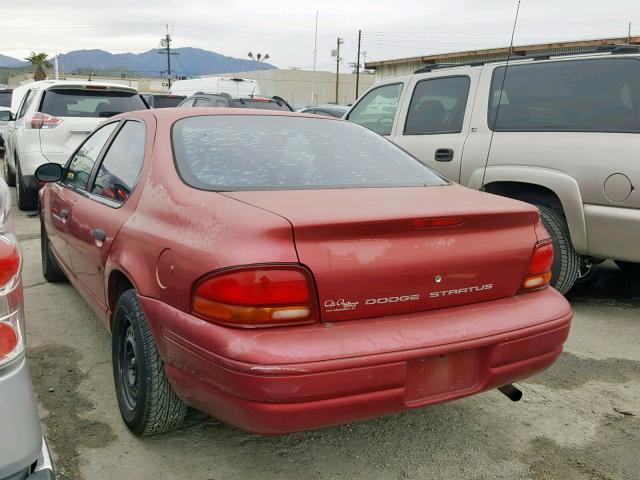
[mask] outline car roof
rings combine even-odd
[[[342,121],[341,119],[333,117],[323,117],[315,115],[281,110],[247,109],[219,107],[200,107],[196,108],[175,108],[159,109],[141,110],[123,113],[113,117],[111,119],[128,118],[141,118],[147,116],[153,116],[160,122],[165,122],[172,123],[183,118],[207,116],[223,116],[227,115],[258,116],[284,116],[308,118],[320,120]]]
[[[116,88],[131,91],[138,92],[138,90],[131,86],[119,83],[98,81],[78,80],[41,80],[22,85],[20,87],[37,88],[41,88],[45,89],[53,87],[64,86],[74,87],[75,86],[83,87],[90,86],[105,87]]]

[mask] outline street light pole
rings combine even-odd
[[[340,46],[345,42],[340,38],[337,39],[336,58],[336,85],[335,100],[335,104],[339,104],[339,73],[340,59],[341,61],[340,54]]]

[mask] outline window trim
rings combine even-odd
[[[495,116],[493,129],[491,123],[491,104],[496,73],[500,68],[505,68],[506,72],[506,65],[501,65],[493,68],[491,75],[491,79],[487,101],[487,114],[486,119],[487,123],[487,127],[491,132],[512,133],[595,133],[618,134],[640,134],[640,132],[636,131],[587,130],[573,129],[569,130],[547,129],[536,128],[530,129],[495,129],[495,125],[498,115]],[[596,62],[604,60],[617,61],[640,61],[640,58],[633,57],[621,58],[613,58],[607,56],[599,58],[582,58],[567,60],[560,60],[518,64],[509,66],[509,68],[516,68],[536,65],[536,66],[548,64],[560,64],[580,62]]]
[[[144,160],[146,156],[146,147],[148,131],[146,123],[142,119],[136,118],[125,118],[118,121],[121,123],[116,128],[98,157],[88,181],[87,185],[92,187],[85,189],[89,198],[112,208],[117,209],[125,205],[136,189],[144,166]],[[117,136],[121,131],[126,123],[131,121],[142,124],[144,131],[144,138],[143,163],[135,183],[132,188],[129,196],[121,203],[91,191],[95,185],[95,180],[104,160]]]
[[[123,120],[119,119],[118,120],[107,122],[99,126],[90,133],[78,146],[69,157],[63,168],[63,173],[65,176],[69,169],[70,164],[79,151],[85,144],[98,130],[108,126],[109,125],[115,123],[119,123]],[[115,132],[119,130],[118,125],[107,138],[93,166],[86,184],[89,185],[93,175],[93,170],[96,164],[100,162],[101,158],[106,146],[109,144]],[[75,185],[65,182],[64,178],[55,183],[65,188],[72,190],[85,196],[89,193],[86,188],[82,189]]]
[[[394,116],[394,120],[392,124],[391,131],[389,134],[378,134],[384,136],[389,136],[393,134],[394,127],[397,121],[398,111],[401,105],[402,96],[403,96],[405,88],[405,81],[396,81],[393,82],[377,85],[373,87],[363,94],[360,98],[350,109],[345,116],[344,120],[354,123],[350,118],[352,113],[365,98],[372,92],[381,88],[390,86],[401,85],[401,88],[398,97],[398,102]]]
[[[455,134],[462,133],[469,100],[469,95],[471,91],[471,77],[468,75],[464,75],[453,75],[423,78],[417,81],[416,81],[407,109],[402,132],[402,136],[413,136],[432,135]],[[406,133],[407,124],[411,110],[411,106],[418,86],[420,83],[437,80],[451,79],[452,78],[466,78],[468,81],[466,97],[464,104],[463,121],[460,130],[448,130],[433,132],[411,133]]]

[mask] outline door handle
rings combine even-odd
[[[105,231],[99,228],[95,228],[91,230],[91,233],[93,237],[96,241],[103,242],[106,238],[106,236]]]
[[[68,218],[69,214],[69,213],[68,209],[64,208],[60,210],[59,215],[61,219],[65,220]]]
[[[440,148],[435,151],[435,160],[439,162],[449,162],[453,160],[454,153],[453,149],[445,148]]]

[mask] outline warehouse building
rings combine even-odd
[[[367,62],[365,68],[374,70],[376,82],[385,78],[410,74],[418,69],[429,65],[442,64],[466,64],[476,62],[480,62],[506,60],[509,55],[510,47],[487,49],[404,58]],[[601,39],[552,43],[513,46],[513,56],[542,55],[560,54],[570,52],[591,51],[600,46],[610,45],[631,44],[640,45],[640,36],[629,36],[631,37]]]

